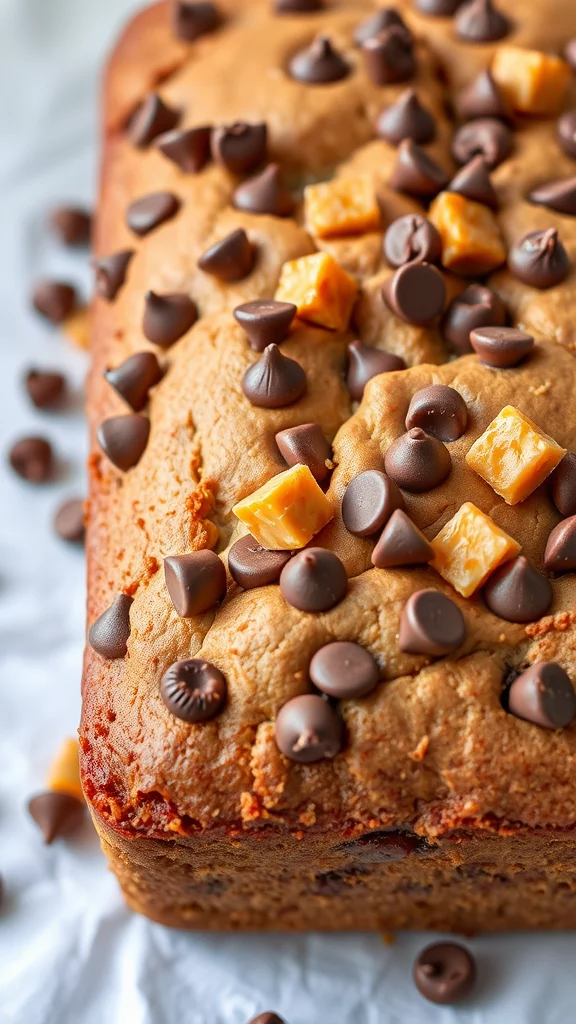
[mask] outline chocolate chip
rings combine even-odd
[[[283,568],[280,577],[280,588],[285,601],[293,607],[305,612],[325,612],[339,604],[347,594],[347,575],[342,563],[336,554],[322,548],[308,548],[297,553]]]
[[[90,242],[92,227],[92,218],[89,212],[83,208],[74,206],[61,206],[53,210],[50,216],[50,225],[51,229],[60,242],[69,247],[87,246]]]
[[[381,33],[392,27],[401,27],[409,36],[409,31],[402,17],[396,9],[391,7],[380,8],[375,14],[370,16],[360,24],[354,33],[354,40],[356,45],[360,46],[368,40],[377,36]]]
[[[190,2],[190,0],[174,0],[172,11],[172,21],[174,34],[179,38],[188,42],[194,41],[201,36],[212,32],[220,26],[221,18],[217,6],[211,2]]]
[[[546,546],[544,556],[544,565],[547,570],[555,572],[561,572],[572,571],[576,569],[576,514],[561,521],[550,533]]]
[[[289,303],[273,300],[254,300],[234,308],[233,314],[235,318],[247,335],[252,348],[257,351],[262,351],[270,344],[280,344],[286,337],[297,310],[296,305]]]
[[[416,960],[413,973],[416,986],[421,994],[431,1002],[442,1005],[450,1005],[468,997],[474,987],[476,979],[476,968],[474,959],[464,947],[454,942],[441,942],[429,946],[421,952]]]
[[[226,574],[224,564],[215,552],[208,550],[200,550],[185,554],[165,557],[164,562],[165,581],[172,602],[179,616],[189,618],[203,613],[217,604],[226,592]]]
[[[40,437],[26,437],[16,442],[9,451],[9,459],[12,469],[23,479],[31,483],[44,483],[52,477],[54,469],[54,460],[52,448],[48,441]]]
[[[236,208],[249,213],[266,214],[282,217],[288,216],[292,213],[294,205],[293,199],[289,191],[284,187],[279,166],[272,162],[260,173],[237,187],[233,195],[233,204]]]
[[[383,473],[376,470],[367,470],[352,479],[345,490],[341,507],[343,521],[347,530],[354,535],[364,537],[373,535],[381,529],[395,510],[404,508],[404,500],[396,484]]]
[[[372,553],[372,564],[378,568],[396,567],[429,563],[434,556],[433,548],[422,533],[409,518],[403,510],[399,509],[393,512],[380,537]]]
[[[566,44],[564,48],[563,55],[564,59],[569,65],[574,72],[576,72],[576,37],[572,37]]]
[[[425,589],[416,592],[410,596],[401,613],[399,639],[400,650],[406,653],[428,655],[436,657],[452,653],[462,645],[466,636],[466,628],[464,618],[458,606],[448,597],[435,589]]]
[[[274,12],[278,14],[283,14],[302,13],[304,14],[317,12],[323,9],[324,5],[323,0],[274,0]],[[255,1022],[250,1022],[250,1024],[255,1024]],[[257,1024],[261,1024],[258,1020]],[[274,1024],[274,1022],[269,1023]]]
[[[57,535],[63,540],[72,543],[82,543],[85,538],[84,507],[84,501],[81,499],[67,499],[58,509],[54,518],[54,529]]]
[[[169,347],[183,336],[191,328],[198,318],[198,311],[194,302],[186,294],[168,294],[160,295],[150,290],[145,294],[145,309],[142,326],[144,336],[154,344],[164,349]]]
[[[576,216],[576,175],[566,178],[548,182],[534,189],[529,193],[528,198],[533,203],[544,206],[552,210],[572,216]]]
[[[267,154],[267,127],[265,123],[255,123],[237,122],[230,125],[224,125],[215,129],[212,134],[211,145],[212,155],[215,161],[231,172],[238,175],[250,172],[266,160]]]
[[[442,245],[439,233],[434,225],[424,216],[416,214],[408,214],[398,218],[391,223],[386,232],[384,239],[384,254],[388,262],[394,267],[399,267],[410,262],[419,262],[436,263],[441,259]]]
[[[377,131],[379,136],[390,144],[395,146],[405,139],[410,139],[419,144],[424,144],[433,140],[436,133],[436,124],[435,119],[429,111],[421,104],[415,89],[409,88],[402,93],[393,105],[385,109],[379,117],[377,123]]]
[[[264,1012],[251,1020],[248,1024],[286,1024],[275,1012]],[[293,3],[298,3],[302,4],[307,2],[309,4],[314,2],[318,3],[318,0],[276,0],[276,5],[284,2]],[[311,9],[317,9],[316,7]]]
[[[407,430],[418,426],[440,441],[448,442],[456,440],[465,432],[468,421],[468,409],[466,403],[458,391],[441,383],[423,388],[416,392],[410,402],[405,424]]]
[[[443,311],[446,299],[446,286],[441,272],[432,264],[416,262],[412,262],[399,267],[392,276],[385,281],[382,287],[382,293],[384,300],[393,313],[409,324],[420,326],[430,326]]]
[[[100,296],[109,301],[114,300],[125,281],[128,266],[134,254],[134,250],[125,250],[94,261],[93,265],[95,270],[96,280],[96,291]]]
[[[310,662],[309,671],[310,677],[317,688],[334,699],[357,699],[366,696],[376,688],[380,679],[380,669],[373,656],[363,647],[357,643],[345,641],[337,641],[325,645],[317,651]]]
[[[460,194],[470,200],[483,204],[494,210],[498,209],[498,197],[490,177],[488,164],[483,156],[477,156],[459,170],[447,187],[447,191]]]
[[[555,228],[531,231],[512,247],[508,256],[508,266],[514,276],[529,286],[539,289],[547,289],[564,281],[570,272],[570,260]]]
[[[415,6],[421,12],[430,16],[447,17],[452,16],[461,4],[463,0],[415,0]]]
[[[138,236],[144,236],[154,229],[170,219],[178,212],[180,205],[179,201],[171,192],[161,191],[147,195],[131,203],[127,209],[126,222],[129,228]]]
[[[237,228],[221,240],[213,244],[198,260],[198,268],[224,282],[231,283],[243,279],[251,273],[255,260],[255,249],[243,228]]]
[[[549,478],[552,498],[556,507],[563,517],[571,517],[576,515],[576,453],[569,452],[564,457]]]
[[[507,709],[512,715],[539,726],[550,729],[564,728],[570,725],[576,715],[576,695],[570,678],[561,666],[552,661],[544,661],[535,664],[516,677],[508,689],[507,698]]]
[[[391,26],[377,35],[369,38],[362,45],[362,51],[366,73],[372,82],[378,86],[402,82],[411,78],[416,70],[416,64],[412,39],[405,27]]]
[[[496,41],[505,37],[510,32],[510,22],[494,5],[492,0],[470,0],[460,6],[454,18],[454,23],[458,36],[465,41],[478,44]]]
[[[498,295],[487,287],[477,284],[471,284],[458,296],[454,298],[448,307],[441,322],[441,330],[444,337],[458,354],[465,354],[473,351],[469,336],[472,330],[483,327],[504,325],[506,321],[506,308]]]
[[[163,702],[174,716],[190,724],[198,724],[213,718],[221,713],[227,701],[227,684],[225,678],[218,668],[201,658],[193,658],[173,663],[162,678],[160,691]]]
[[[144,416],[137,414],[129,414],[109,418],[102,421],[97,432],[98,441],[103,451],[114,466],[123,471],[127,471],[132,468],[138,463],[146,448],[148,441],[150,429],[150,421]]]
[[[277,345],[271,344],[266,347],[259,360],[248,368],[242,380],[242,391],[254,406],[266,408],[280,408],[295,403],[305,394],[307,385],[305,372],[299,363],[283,355]]]
[[[66,380],[62,373],[32,369],[27,372],[24,380],[26,391],[34,406],[39,409],[51,408],[60,404],[66,392]]]
[[[51,844],[56,838],[69,835],[77,830],[82,826],[85,816],[85,805],[83,801],[68,793],[57,791],[48,791],[37,795],[31,798],[28,803],[28,811],[40,830],[47,845]]]
[[[509,157],[513,147],[513,138],[510,129],[498,119],[487,117],[474,120],[462,126],[455,132],[452,142],[452,153],[455,160],[460,164],[468,164],[475,156],[483,156],[487,164],[492,170]]]
[[[557,137],[565,153],[572,158],[576,158],[576,110],[571,110],[563,114],[559,119],[557,125]]]
[[[132,597],[123,593],[118,593],[113,602],[95,621],[89,629],[88,642],[94,651],[109,660],[123,658],[127,652],[127,645],[130,635],[130,611],[133,601]]]
[[[501,327],[483,327],[472,330],[470,336],[470,343],[482,362],[490,366],[498,368],[507,368],[515,366],[532,350],[534,343],[533,336],[517,328]]]
[[[350,72],[350,65],[333,46],[329,38],[324,35],[319,35],[310,46],[296,53],[290,60],[288,66],[289,74],[295,79],[310,84],[325,84],[337,81],[347,77]]]
[[[280,573],[291,557],[291,553],[287,551],[276,551],[263,548],[249,533],[234,543],[228,552],[228,567],[233,580],[244,589],[252,589],[276,582],[280,578]]]
[[[433,489],[447,478],[451,470],[451,459],[447,448],[442,442],[426,433],[422,429],[414,427],[393,441],[385,455],[385,469],[389,477],[403,489],[413,493],[421,493]]]
[[[395,165],[389,183],[391,188],[418,198],[422,197],[432,198],[447,185],[449,178],[445,171],[416,143],[409,139],[405,139],[399,145]]]
[[[511,116],[510,107],[495,82],[490,71],[486,69],[479,73],[469,86],[464,89],[458,100],[458,110],[461,117],[467,121],[479,118],[492,118],[509,120]]]
[[[53,324],[58,325],[62,323],[74,309],[77,299],[75,288],[68,283],[45,279],[38,282],[34,288],[32,296],[32,301],[34,309]]]
[[[425,845],[419,837],[413,834],[394,829],[373,831],[346,842],[338,848],[343,852],[350,852],[363,863],[389,863],[401,860],[410,855],[419,852]]]
[[[484,586],[483,595],[488,608],[495,614],[508,621],[516,623],[526,623],[536,621],[548,612],[553,600],[553,590],[548,578],[536,570],[524,556],[520,556],[515,559],[507,562],[495,571]]]
[[[156,146],[159,151],[176,165],[183,173],[198,173],[207,163],[210,153],[210,145],[212,130],[210,126],[200,126],[192,129],[180,131],[176,130],[163,133],[156,139]]]
[[[331,459],[332,451],[319,425],[314,423],[307,423],[280,431],[274,436],[281,454],[288,466],[303,464],[308,466],[316,480],[320,482],[324,481],[329,474],[330,470],[327,464]]]
[[[363,345],[360,341],[356,340],[348,344],[348,351],[349,361],[347,375],[347,384],[351,398],[355,401],[361,401],[366,384],[375,376],[384,373],[405,369],[406,365],[402,358],[393,354],[384,351],[375,347]]]
[[[157,93],[151,93],[143,101],[130,122],[129,131],[129,136],[133,144],[139,148],[145,148],[158,136],[175,128],[180,116],[180,112],[168,106]]]
[[[291,760],[302,763],[309,763],[336,756],[342,748],[344,741],[344,725],[336,712],[326,700],[316,694],[305,694],[293,698],[280,708],[276,717],[275,730],[276,742],[281,752]]]
[[[150,352],[140,352],[130,356],[116,368],[106,370],[104,374],[107,381],[131,408],[135,413],[140,411],[147,405],[149,389],[157,384],[163,376],[163,372],[155,355]]]

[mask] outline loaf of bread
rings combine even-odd
[[[131,907],[164,924],[197,929],[436,929],[461,931],[576,927],[576,724],[576,55],[575,0],[399,0],[389,9],[364,0],[177,0],[148,7],[129,24],[105,74],[101,199],[97,221],[89,411],[92,435],[87,646],[80,736],[83,786],[106,853]]]

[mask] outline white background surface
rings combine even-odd
[[[390,948],[377,936],[206,936],[171,932],[130,914],[123,906],[114,878],[108,874],[93,835],[45,849],[25,810],[26,798],[42,787],[46,770],[64,735],[74,735],[79,713],[79,686],[84,629],[84,557],[54,537],[50,524],[54,509],[67,495],[82,493],[85,432],[81,411],[85,359],[28,311],[30,283],[43,272],[66,275],[88,287],[87,257],[64,252],[48,238],[45,214],[57,201],[92,201],[96,173],[97,81],[99,64],[119,25],[138,0],[0,0],[0,872],[5,879],[6,899],[0,914],[0,1023],[11,1024],[245,1024],[254,1013],[275,1008],[291,1024],[563,1024],[576,1021],[575,935],[486,937],[468,943],[479,961],[480,981],[476,998],[457,1012],[428,1005],[412,987],[412,958],[429,938],[401,934]],[[52,439],[60,457],[60,475],[56,483],[36,489],[10,474],[4,451],[19,434],[38,431]],[[59,414],[39,413],[29,405],[20,383],[23,372],[31,364],[64,369],[76,386],[70,408]]]

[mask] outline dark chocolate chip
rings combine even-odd
[[[576,694],[570,678],[561,666],[552,661],[543,661],[533,665],[514,679],[507,692],[507,709],[510,714],[541,727],[551,729],[565,728],[571,724],[576,714]]]
[[[344,741],[344,725],[337,713],[326,700],[316,694],[305,694],[293,698],[280,708],[276,717],[275,730],[276,742],[281,752],[291,760],[302,763],[309,763],[336,756],[342,748]]]
[[[449,17],[453,15],[461,4],[463,0],[415,0],[415,6],[420,12],[430,16],[441,17]]]
[[[559,573],[576,570],[576,514],[561,521],[550,533],[546,546],[544,556],[544,565],[547,570]]]
[[[44,279],[38,282],[34,288],[32,296],[32,302],[35,310],[52,323],[58,325],[62,323],[74,309],[77,299],[75,287],[67,283],[48,279]]]
[[[507,368],[515,366],[532,350],[534,343],[533,336],[517,328],[499,326],[501,327],[482,327],[472,330],[470,336],[470,343],[482,362],[490,366],[498,368]]]
[[[308,466],[316,480],[320,482],[324,481],[331,471],[327,463],[331,460],[332,450],[319,425],[314,423],[307,423],[280,431],[274,436],[281,454],[288,466],[303,464]]]
[[[510,107],[496,84],[490,71],[486,69],[479,73],[469,86],[464,89],[458,99],[458,110],[461,117],[467,121],[482,118],[492,118],[509,120],[511,116]]]
[[[221,713],[227,701],[227,684],[225,678],[218,668],[201,658],[193,658],[173,663],[162,678],[160,691],[163,702],[174,716],[190,724],[199,724],[213,718]]]
[[[443,443],[420,428],[414,427],[393,441],[386,453],[385,460],[386,473],[400,487],[412,493],[421,493],[433,489],[447,478],[451,470],[451,459],[447,448]]]
[[[57,535],[63,540],[72,543],[82,543],[85,538],[84,503],[83,499],[67,499],[58,509],[54,518],[54,529]]]
[[[134,254],[134,250],[125,250],[94,261],[93,265],[95,270],[96,282],[96,291],[100,296],[109,301],[113,301],[125,281],[128,266]]]
[[[310,677],[318,689],[334,699],[356,699],[366,696],[376,688],[380,679],[380,669],[373,656],[363,647],[357,643],[345,641],[337,641],[325,645],[317,651],[310,662],[309,671]]]
[[[291,557],[291,552],[270,550],[262,547],[249,533],[234,543],[228,552],[228,567],[233,580],[244,589],[251,589],[277,582],[282,570]]]
[[[220,14],[216,4],[209,2],[190,2],[190,0],[174,0],[172,12],[172,21],[174,34],[183,41],[191,42],[204,35],[212,32],[220,26],[221,22]]]
[[[242,380],[242,391],[253,405],[265,408],[280,408],[292,404],[300,399],[306,391],[307,384],[305,371],[299,363],[283,355],[277,345],[270,344],[266,347],[259,360],[248,368]]]
[[[450,1005],[468,997],[474,988],[476,977],[476,968],[474,959],[465,947],[453,942],[439,942],[426,947],[419,955],[415,962],[413,973],[415,984],[421,994],[431,1002],[442,1005]]]
[[[273,1012],[266,1011],[251,1020],[248,1024],[285,1024],[283,1019]],[[278,13],[283,13],[282,9],[278,10],[279,5],[287,3],[296,4],[320,4],[320,6],[316,6],[308,8],[304,8],[305,11],[309,9],[312,10],[320,9],[321,3],[320,0],[275,0],[276,6]]]
[[[557,125],[557,135],[560,143],[565,153],[569,156],[576,159],[576,110],[570,110],[563,114],[559,119]]]
[[[74,206],[62,206],[53,210],[50,216],[50,227],[60,242],[69,247],[87,246],[90,242],[92,227],[92,218],[90,213],[83,208]]]
[[[369,38],[362,45],[362,52],[364,59],[364,65],[368,76],[374,84],[380,86],[407,81],[412,78],[416,70],[416,64],[412,39],[411,35],[406,31],[405,27],[391,26],[375,36]]]
[[[360,46],[368,40],[377,36],[381,33],[392,27],[401,27],[409,36],[409,31],[402,17],[396,9],[392,7],[385,7],[379,9],[376,13],[370,16],[360,24],[354,33],[354,40],[356,45]]]
[[[144,236],[154,229],[170,219],[178,212],[180,205],[179,201],[172,193],[165,191],[151,193],[131,203],[127,209],[126,222],[129,228],[138,236]]]
[[[180,131],[176,130],[163,133],[156,139],[156,145],[159,151],[176,165],[183,173],[198,173],[207,163],[210,153],[210,145],[212,130],[210,126],[200,126],[192,129]]]
[[[418,426],[440,441],[448,442],[456,440],[465,432],[468,421],[468,409],[466,403],[460,394],[454,388],[441,384],[436,384],[421,389],[415,393],[410,402],[405,424],[407,430]]]
[[[483,591],[484,599],[489,609],[495,614],[508,621],[516,623],[526,623],[536,621],[548,612],[553,600],[553,590],[548,578],[536,570],[523,555],[507,562],[496,570],[485,585]]]
[[[46,439],[39,437],[26,437],[16,442],[9,451],[9,459],[12,469],[23,479],[31,483],[44,483],[52,477],[54,469],[54,459],[52,447]]]
[[[40,830],[47,845],[51,844],[55,839],[72,834],[82,826],[85,816],[85,805],[83,801],[68,793],[57,791],[47,791],[31,798],[28,803],[28,812]]]
[[[454,601],[439,591],[432,589],[425,589],[416,592],[410,596],[401,613],[399,637],[399,649],[406,653],[427,655],[437,657],[452,653],[462,645],[466,636],[466,627],[462,613]]]
[[[150,421],[145,417],[136,413],[108,418],[101,422],[97,432],[98,441],[103,451],[114,466],[123,471],[127,471],[135,466],[139,461],[147,446],[150,430]]]
[[[143,101],[130,122],[129,135],[133,144],[139,148],[145,148],[158,136],[175,128],[180,116],[180,112],[168,106],[157,93],[151,93]]]
[[[302,14],[315,13],[323,9],[324,5],[323,0],[273,0],[274,4],[274,12],[278,14]],[[250,1022],[250,1024],[255,1024],[255,1022]],[[261,1024],[258,1020],[257,1024]]]
[[[88,642],[94,651],[109,660],[123,658],[127,652],[127,645],[130,635],[130,610],[133,600],[131,596],[120,592],[115,598],[113,602],[95,621],[89,629]]]
[[[389,183],[391,188],[418,198],[431,198],[440,192],[448,183],[449,177],[443,169],[416,143],[409,139],[405,139],[399,145],[395,165]]]
[[[308,548],[298,553],[283,567],[280,578],[280,588],[285,601],[293,607],[305,612],[325,612],[336,606],[345,598],[347,591],[347,575],[343,565],[338,556],[331,551],[320,548]]]
[[[392,277],[386,279],[382,287],[382,294],[386,303],[393,313],[410,325],[429,326],[442,314],[446,300],[446,286],[441,272],[432,264],[416,262],[410,262],[398,268]]]
[[[150,290],[145,294],[145,309],[142,326],[144,336],[154,344],[164,349],[168,348],[183,336],[193,325],[197,321],[198,313],[196,305],[186,294],[168,294],[160,295]]]
[[[217,604],[226,592],[226,574],[224,564],[215,552],[208,550],[200,550],[181,555],[169,556],[164,559],[164,568],[166,585],[173,604],[179,616],[189,618],[203,613]]]
[[[377,131],[379,136],[392,145],[396,146],[405,139],[410,139],[419,144],[426,144],[434,139],[436,132],[436,123],[432,114],[421,103],[415,90],[410,87],[402,93],[393,105],[386,108],[379,117],[377,123]]]
[[[492,0],[468,0],[457,10],[454,20],[456,31],[460,38],[468,42],[481,44],[496,41],[505,37],[510,32],[510,22],[494,5]]]
[[[483,156],[489,166],[492,170],[509,157],[513,147],[513,137],[511,131],[502,121],[495,118],[486,117],[473,120],[462,126],[455,132],[452,142],[452,153],[456,161],[460,164],[468,164],[475,156]]]
[[[393,221],[387,229],[384,239],[384,254],[388,262],[394,267],[399,267],[410,262],[419,262],[436,263],[441,259],[442,245],[439,233],[434,225],[424,216],[417,214],[409,214],[400,217]]]
[[[492,326],[503,326],[506,322],[506,308],[500,297],[490,289],[480,284],[469,284],[449,305],[441,322],[441,330],[444,337],[458,354],[472,353],[470,338],[471,331],[477,328]]]
[[[333,46],[329,38],[324,35],[319,35],[310,46],[294,54],[288,65],[289,74],[295,79],[310,84],[325,84],[334,82],[347,77],[350,72],[350,65]]]
[[[355,401],[361,401],[366,384],[374,377],[380,374],[405,369],[406,364],[402,358],[393,354],[384,351],[375,347],[363,345],[360,341],[356,340],[348,344],[348,353],[349,359],[347,375],[347,384],[351,398]]]
[[[447,191],[460,194],[470,200],[483,204],[494,210],[498,208],[498,197],[490,177],[488,164],[483,156],[477,156],[459,170],[447,187]]]
[[[550,181],[532,190],[529,194],[528,199],[535,204],[542,205],[552,210],[572,216],[576,216],[576,175],[564,179]]]
[[[556,507],[563,517],[571,517],[576,515],[576,453],[569,452],[564,457],[549,478],[552,498]]]
[[[404,508],[404,500],[397,485],[383,473],[376,470],[367,470],[352,479],[345,490],[342,502],[342,517],[345,526],[350,533],[363,537],[370,536],[378,532],[389,519],[395,510]]]
[[[201,270],[224,282],[231,283],[243,279],[251,273],[255,260],[255,249],[243,228],[238,228],[221,240],[213,244],[198,260],[198,265]]]
[[[511,248],[508,257],[508,266],[514,276],[529,286],[539,289],[547,289],[564,281],[570,272],[571,267],[569,258],[555,228],[529,232]]]
[[[211,147],[212,155],[215,161],[234,174],[243,174],[252,171],[266,160],[267,154],[267,127],[265,123],[255,123],[237,122],[230,125],[224,125],[217,128],[212,132]]]
[[[66,379],[61,373],[31,369],[27,373],[24,380],[26,391],[34,406],[39,409],[51,408],[60,404],[66,392]]]
[[[294,205],[293,199],[289,191],[284,186],[279,166],[275,163],[271,163],[257,175],[238,186],[233,195],[233,204],[236,208],[249,213],[267,214],[282,217],[288,216],[292,213]]]
[[[385,568],[411,565],[428,564],[434,556],[433,548],[422,533],[409,518],[403,510],[397,509],[390,517],[372,553],[372,564],[378,568]]]
[[[297,309],[295,304],[272,300],[254,300],[243,304],[235,308],[233,312],[235,318],[247,335],[251,347],[257,351],[262,351],[270,344],[280,344],[286,337],[296,313]]]
[[[141,411],[147,403],[149,390],[161,380],[163,372],[155,355],[150,352],[140,352],[128,357],[125,361],[115,368],[105,371],[104,376],[108,382],[130,407],[135,412]]]

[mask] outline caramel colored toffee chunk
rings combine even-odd
[[[304,547],[333,517],[332,505],[314,478],[308,466],[297,465],[274,477],[255,492],[235,505],[232,511],[262,546],[274,550],[294,550]]]

